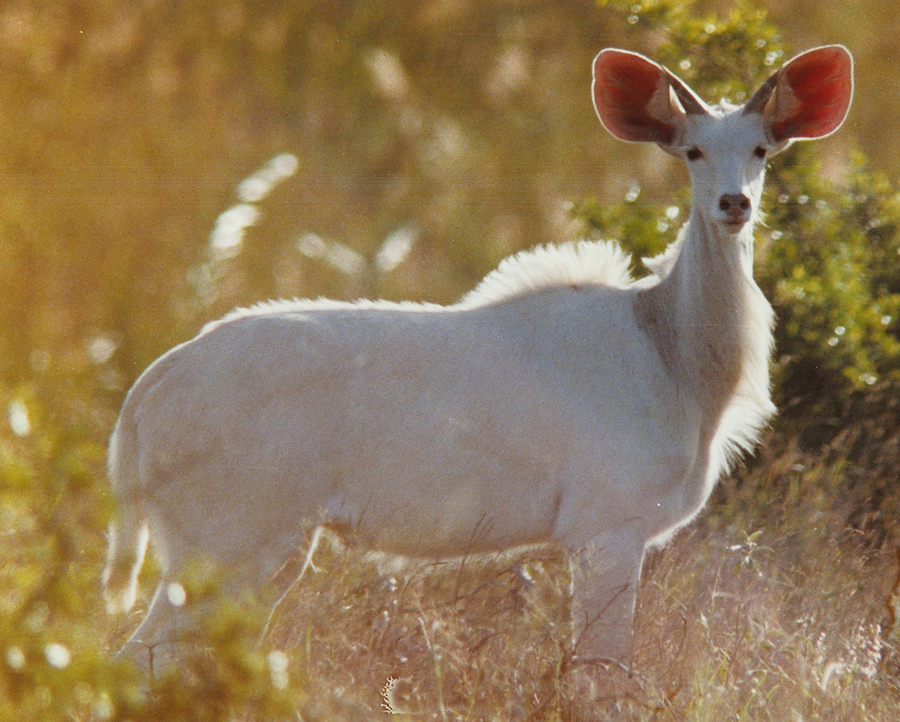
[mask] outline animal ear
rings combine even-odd
[[[841,126],[849,110],[853,93],[853,60],[848,50],[839,44],[814,49],[796,56],[769,78],[745,106],[744,112],[757,112],[762,114],[770,137],[776,142],[819,138],[829,135]]]
[[[692,113],[700,114],[708,112],[704,103],[678,79],[663,67],[636,53],[607,48],[599,53],[593,63],[593,98],[596,111],[601,121],[610,133],[623,140],[656,142],[665,147],[676,145],[682,137],[686,115]]]

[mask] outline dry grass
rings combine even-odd
[[[562,551],[542,548],[484,558],[401,566],[330,542],[320,545],[313,572],[291,591],[279,611],[265,645],[289,652],[291,673],[304,690],[303,720],[366,720],[393,717],[412,720],[789,720],[865,720],[893,722],[900,707],[900,635],[890,608],[898,583],[897,542],[884,522],[878,535],[852,525],[863,495],[841,493],[852,471],[827,455],[813,458],[789,447],[774,452],[722,488],[710,512],[667,547],[648,556],[639,603],[633,670],[567,664],[565,645],[568,634],[567,569]]]
[[[306,722],[348,722],[395,718],[399,720],[563,722],[613,719],[628,721],[897,721],[900,701],[900,496],[892,487],[900,473],[900,421],[891,413],[810,453],[772,436],[750,467],[722,483],[701,519],[647,558],[639,596],[633,669],[572,663],[567,659],[569,579],[565,555],[559,548],[539,548],[464,560],[401,563],[343,547],[327,535],[314,556],[315,569],[289,591],[274,616],[262,649],[286,653],[290,683],[299,690],[298,718]],[[112,648],[136,622],[137,615],[111,634]]]

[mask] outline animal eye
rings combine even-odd
[[[687,151],[686,155],[687,159],[691,161],[695,161],[703,157],[703,153],[700,149],[696,147],[692,147]]]
[[[760,145],[755,148],[754,153],[755,157],[762,159],[766,157],[767,153],[767,149]]]

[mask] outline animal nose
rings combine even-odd
[[[729,218],[742,219],[750,211],[751,205],[750,199],[745,194],[725,194],[720,197],[719,204],[719,209],[726,214]]]

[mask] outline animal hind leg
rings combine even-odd
[[[150,604],[146,616],[118,653],[116,657],[129,657],[139,666],[147,670],[151,676],[156,676],[175,659],[177,646],[180,642],[180,637],[188,622],[182,618],[184,614],[170,599],[168,582],[164,579],[157,587]]]

